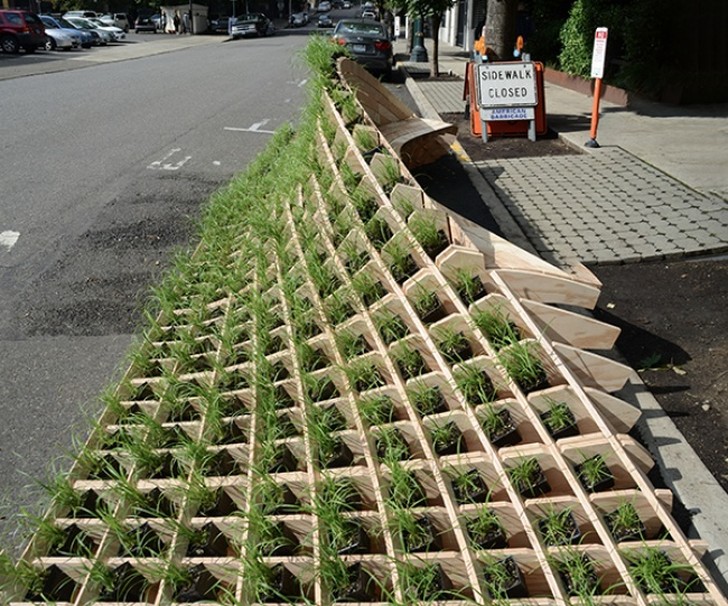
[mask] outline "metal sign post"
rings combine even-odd
[[[608,28],[604,27],[599,27],[595,31],[591,71],[591,77],[595,79],[594,95],[590,129],[590,139],[584,146],[594,148],[600,147],[596,140],[599,116],[599,107],[606,54],[606,50],[608,34]]]
[[[476,64],[477,99],[482,125],[482,140],[487,143],[487,122],[502,120],[529,120],[528,138],[532,141],[536,141],[535,108],[538,104],[538,100],[535,67],[532,62],[513,62],[483,63]]]

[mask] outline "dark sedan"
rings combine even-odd
[[[367,19],[343,19],[337,23],[333,33],[333,38],[339,45],[346,46],[355,60],[363,65],[369,70],[383,73],[389,79],[394,64],[393,51],[392,45],[384,25],[378,21]]]
[[[265,36],[272,35],[275,29],[273,23],[268,17],[261,13],[254,13],[252,14],[245,14],[236,19],[231,28],[231,36],[234,38],[250,36]]]

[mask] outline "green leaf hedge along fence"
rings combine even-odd
[[[610,394],[625,382],[629,369],[589,351],[611,348],[617,330],[556,305],[594,306],[600,286],[583,267],[566,274],[448,211],[426,196],[348,87],[329,73],[319,83],[300,132],[282,131],[246,174],[212,202],[205,216],[201,244],[156,291],[160,313],[153,319],[123,381],[106,396],[107,408],[69,475],[55,483],[52,505],[19,563],[1,570],[4,603],[271,603],[324,604],[343,602],[405,604],[424,602],[566,604],[726,603],[700,559],[705,545],[686,538],[671,516],[671,493],[653,487],[646,475],[653,463],[647,452],[627,434],[639,412]]]

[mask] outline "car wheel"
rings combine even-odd
[[[19,53],[20,46],[16,38],[12,36],[3,36],[0,41],[0,45],[5,53],[15,54]]]
[[[46,40],[45,47],[44,47],[46,51],[50,51],[55,50],[57,45],[54,39],[47,35]]]

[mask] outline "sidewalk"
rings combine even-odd
[[[547,82],[545,92],[548,126],[585,154],[479,162],[470,165],[490,187],[492,201],[504,207],[493,213],[512,223],[501,227],[518,240],[526,239],[529,248],[555,262],[621,263],[726,251],[728,243],[728,105],[695,107],[674,107],[644,102],[630,109],[603,101],[598,136],[601,148],[594,150],[583,147],[589,136],[592,98]],[[462,81],[408,80],[408,86],[424,114],[461,113],[464,109]],[[440,43],[440,72],[462,77],[468,59],[461,49]],[[429,72],[428,64],[402,61],[398,64],[409,73]],[[394,51],[406,56],[406,40],[396,41]],[[459,139],[473,136],[468,132],[459,132]]]

